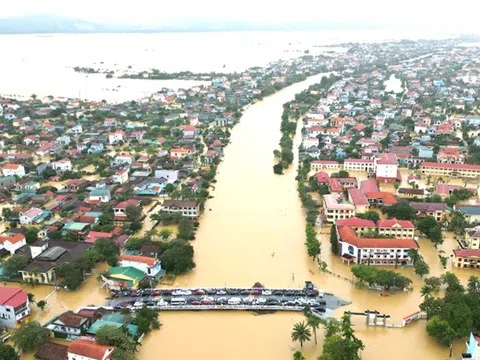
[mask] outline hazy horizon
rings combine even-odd
[[[280,28],[284,25],[299,23],[311,23],[319,26],[341,26],[346,29],[351,25],[373,28],[415,28],[429,30],[436,29],[457,32],[478,32],[476,25],[476,14],[469,0],[459,0],[449,6],[437,6],[428,1],[405,0],[394,5],[388,5],[378,0],[367,0],[360,2],[353,0],[345,0],[340,3],[326,3],[308,0],[297,0],[294,6],[281,6],[278,2],[271,0],[246,0],[236,3],[228,3],[218,0],[206,0],[199,2],[195,0],[185,0],[181,2],[160,2],[152,0],[138,0],[134,2],[106,0],[97,1],[91,0],[45,0],[41,2],[34,0],[19,0],[3,4],[0,19],[30,15],[46,14],[110,25],[132,25],[144,27],[186,27],[198,24],[214,24],[236,22],[254,26],[272,26]]]

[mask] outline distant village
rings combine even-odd
[[[437,244],[443,243],[442,232],[447,229],[455,233],[456,247],[452,254],[439,254],[458,268],[480,268],[480,210],[478,186],[480,171],[480,99],[480,52],[477,47],[463,47],[457,40],[373,44],[345,44],[346,52],[331,52],[318,56],[307,55],[250,69],[238,74],[212,76],[211,84],[176,90],[164,88],[148,97],[120,104],[50,96],[40,97],[33,94],[28,101],[0,98],[0,204],[2,221],[0,225],[0,277],[6,282],[52,285],[59,289],[76,291],[99,263],[109,263],[100,276],[100,285],[115,293],[126,291],[129,295],[194,268],[192,241],[203,212],[207,211],[217,167],[230,140],[230,130],[240,119],[244,107],[311,75],[333,73],[342,79],[324,91],[312,89],[310,93],[317,101],[294,101],[289,107],[303,113],[302,144],[298,153],[309,174],[304,180],[301,196],[315,226],[331,225],[332,252],[346,264],[390,265],[403,266],[420,264],[418,237],[425,237]],[[135,340],[140,336],[138,328],[129,316],[99,307],[85,308],[58,315],[45,327],[59,337],[73,340],[70,346],[57,350],[52,342],[43,343],[37,358],[48,360],[65,359],[51,356],[58,351],[69,358],[108,359],[116,349],[81,339],[85,336],[94,337],[102,324],[125,328]],[[31,312],[27,295],[24,290],[0,287],[0,325],[15,328],[31,320]],[[189,248],[187,265],[181,268],[174,256],[185,256],[184,246]],[[399,83],[396,90],[388,90],[388,81]],[[169,225],[178,226],[177,234]]]

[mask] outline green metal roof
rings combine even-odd
[[[66,224],[65,225],[63,229],[63,230],[67,230],[80,231],[84,229],[86,227],[90,225],[91,224],[86,223],[76,222],[71,222]]]
[[[110,192],[108,188],[96,188],[92,190],[90,194],[92,196],[106,196],[110,195]]]
[[[102,316],[101,320],[104,321],[110,321],[122,324],[128,324],[130,323],[132,319],[128,316],[116,313],[111,313],[113,314],[106,314]]]
[[[118,267],[113,267],[108,270],[108,275],[112,276],[117,275],[123,275],[129,278],[139,281],[143,279],[146,275],[143,271],[142,271],[133,267],[122,267],[116,266]]]
[[[101,327],[109,325],[118,328],[120,328],[125,325],[113,321],[97,320],[90,326],[87,332],[87,333],[95,335]],[[138,326],[130,324],[126,326],[130,335],[133,337],[137,336],[138,330]]]

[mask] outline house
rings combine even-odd
[[[114,346],[101,345],[93,341],[89,340],[84,340],[78,339],[72,341],[68,347],[67,353],[68,357],[68,360],[107,360],[112,358],[115,350]]]
[[[104,121],[103,126],[108,127],[113,127],[117,126],[117,120],[114,118],[106,118]]]
[[[108,137],[109,143],[110,144],[114,144],[125,141],[125,134],[122,130],[118,130],[112,133],[109,133]]]
[[[470,333],[469,339],[467,343],[466,344],[467,348],[465,352],[462,355],[462,360],[480,360],[480,336],[476,335],[477,334]]]
[[[476,223],[480,222],[480,205],[455,205],[455,210],[463,214],[467,223]]]
[[[162,211],[169,213],[181,213],[185,217],[192,219],[198,219],[200,212],[200,207],[199,203],[195,201],[183,200],[165,200],[162,205]]]
[[[377,226],[378,224],[378,232],[380,235],[391,236],[398,239],[401,238],[413,238],[414,236],[415,228],[412,222],[407,220],[400,220],[393,218],[389,220],[379,220]]]
[[[456,249],[452,251],[454,256],[453,259],[453,263],[455,267],[464,268],[469,268],[480,269],[480,250],[476,249]]]
[[[23,143],[28,146],[37,143],[38,141],[36,137],[32,135],[28,135],[30,136],[25,136],[23,139]]]
[[[180,147],[182,148],[172,148],[170,151],[170,157],[173,159],[180,159],[194,154],[194,150],[190,148],[186,148]]]
[[[171,184],[176,182],[178,179],[179,171],[177,170],[155,170],[155,178],[158,179],[162,178],[168,181],[166,182],[170,184]]]
[[[368,210],[369,206],[369,203],[363,191],[357,188],[352,187],[347,189],[349,201],[354,205],[356,209],[356,213],[364,213]]]
[[[90,325],[90,318],[77,314],[70,310],[68,310],[59,316],[52,322],[47,326],[53,333],[55,338],[60,338],[68,340],[73,340],[78,339],[82,336],[85,335]]]
[[[197,135],[197,131],[194,125],[184,125],[183,128],[183,137],[186,138],[192,138],[196,136]]]
[[[57,142],[46,142],[38,148],[35,152],[36,156],[42,157],[46,156],[50,154],[54,154],[60,151],[61,149],[61,145],[56,143]]]
[[[71,221],[66,223],[62,229],[62,233],[72,233],[76,234],[79,238],[84,238],[91,227],[91,223],[77,222]]]
[[[134,131],[130,133],[128,137],[131,139],[142,140],[146,133],[146,131]]]
[[[438,163],[457,164],[463,164],[465,161],[466,156],[462,153],[460,153],[459,148],[446,147],[440,149],[437,155],[437,159]]]
[[[128,217],[126,211],[125,211],[128,206],[139,207],[140,207],[140,202],[134,199],[130,199],[126,201],[123,201],[118,204],[113,208],[114,212],[115,220],[118,221],[124,221],[128,220]]]
[[[36,359],[43,360],[66,360],[68,357],[67,353],[68,349],[68,346],[55,343],[48,341],[39,346],[37,351],[34,356]]]
[[[44,220],[49,214],[45,211],[39,208],[34,207],[20,212],[19,220],[22,225],[34,224],[38,224]]]
[[[48,242],[42,243],[40,242],[29,245],[34,260],[19,271],[23,281],[28,283],[30,282],[44,284],[52,284],[56,281],[55,266],[58,264],[73,262],[82,256],[92,245],[87,243],[49,240]]]
[[[30,305],[27,292],[19,288],[0,286],[0,327],[17,328],[24,322],[28,322],[30,318]]]
[[[398,191],[399,196],[402,198],[411,198],[415,197],[421,199],[424,197],[425,190],[424,189],[404,188],[399,188]]]
[[[82,133],[83,131],[82,125],[80,124],[76,125],[71,128],[71,133],[75,134],[73,135],[78,135]]]
[[[161,271],[161,264],[159,260],[155,258],[147,257],[146,256],[134,255],[123,254],[118,257],[119,266],[124,267],[132,267],[142,271],[147,275],[153,277],[157,276]]]
[[[5,236],[6,235],[0,235],[0,252],[3,248],[7,251],[12,255],[20,248],[26,245],[26,240],[24,235],[20,233],[17,233],[17,234]]]
[[[90,183],[88,180],[82,179],[71,179],[64,184],[64,187],[67,191],[72,192],[76,192],[81,190],[87,187]]]
[[[103,143],[92,143],[86,152],[91,153],[103,152],[105,149]]]
[[[377,191],[379,192],[366,192],[365,195],[367,199],[372,207],[380,207],[393,205],[397,203],[397,201],[395,197],[392,193],[388,192],[383,192]]]
[[[122,267],[119,266],[115,267],[111,267],[101,279],[105,282],[109,289],[119,290],[122,289],[133,289],[137,288],[142,281],[146,279],[146,274],[145,272],[134,267]]]
[[[129,180],[129,169],[127,168],[117,171],[113,176],[112,174],[112,179],[114,183],[123,184],[128,182]]]
[[[101,187],[103,188],[96,188],[91,191],[89,197],[89,201],[91,202],[95,202],[108,203],[111,199],[111,194],[109,189],[105,187]]]
[[[110,232],[103,232],[93,231],[89,231],[87,235],[86,234],[85,242],[90,243],[94,243],[97,239],[102,238],[112,239],[114,235]]]
[[[328,223],[333,223],[337,220],[346,219],[355,216],[356,209],[354,205],[346,200],[341,194],[328,194],[323,196],[323,201],[325,212],[326,219]]]
[[[465,237],[463,241],[462,239],[462,245],[466,248],[479,250],[480,248],[480,226],[477,226],[473,228],[465,228]]]
[[[69,145],[71,140],[70,137],[71,136],[65,135],[63,136],[61,136],[56,139],[56,143],[64,146],[68,146]]]
[[[6,164],[1,168],[3,176],[16,176],[21,177],[25,176],[25,169],[23,165],[17,164]]]
[[[70,159],[66,158],[60,160],[52,162],[51,165],[53,169],[60,173],[62,173],[66,171],[71,171],[72,169],[72,164]]]
[[[353,262],[359,264],[386,265],[411,265],[412,261],[409,255],[409,250],[420,248],[414,239],[369,238],[363,238],[358,236],[355,230],[347,226],[339,226],[337,230],[340,253],[338,255],[347,263]]]
[[[434,217],[437,221],[441,221],[443,216],[448,209],[447,205],[444,203],[434,203],[414,202],[410,202],[410,205],[416,212],[417,217],[431,216]]]
[[[135,157],[133,155],[129,154],[120,154],[116,156],[113,163],[114,163],[114,165],[128,164],[130,165],[135,161]]]

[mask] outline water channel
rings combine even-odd
[[[330,256],[328,228],[318,229],[323,248],[322,259],[327,262],[329,269],[341,277],[321,273],[306,252],[304,241],[305,222],[295,183],[296,163],[282,176],[273,175],[273,149],[278,148],[280,121],[284,103],[294,98],[295,94],[320,80],[321,76],[316,76],[281,91],[249,107],[232,133],[230,145],[226,148],[224,160],[219,167],[213,198],[209,200],[194,242],[196,269],[185,276],[177,277],[175,286],[229,286],[248,287],[258,281],[269,287],[302,287],[305,280],[311,280],[320,288],[353,303],[349,306],[338,309],[335,316],[340,317],[344,310],[361,311],[374,309],[392,316],[391,323],[400,324],[402,318],[418,310],[422,280],[415,276],[411,268],[397,270],[414,279],[414,292],[394,293],[387,297],[380,297],[378,292],[357,288],[343,278],[352,278],[349,268]],[[304,320],[301,314],[280,313],[258,316],[245,312],[173,312],[161,314],[162,329],[147,336],[142,343],[138,359],[144,360],[157,358],[172,359],[264,359],[287,360],[300,345],[291,341],[290,334],[293,323]],[[392,360],[409,358],[418,359],[446,359],[449,352],[425,334],[425,321],[419,321],[401,329],[365,327],[364,318],[354,318],[353,322],[357,334],[366,345],[361,358],[369,360],[383,359],[387,355]],[[69,293],[60,291],[49,298],[50,309],[44,313],[35,310],[41,321],[68,309],[76,310],[81,305],[104,303],[106,294],[99,286],[94,274],[78,292]],[[435,250],[428,240],[420,239],[421,252],[431,266],[433,276],[443,272]],[[320,354],[323,335],[320,330],[318,346],[311,340],[301,349],[307,360],[313,360]],[[44,299],[51,288],[38,286],[34,288],[24,286],[27,290],[36,294],[38,300]],[[451,234],[447,234],[443,248],[449,255],[455,245]],[[474,272],[456,270],[457,275],[464,281]],[[460,340],[453,349],[457,355],[465,348]],[[299,124],[295,149],[300,141]],[[366,174],[351,174],[360,177]]]

